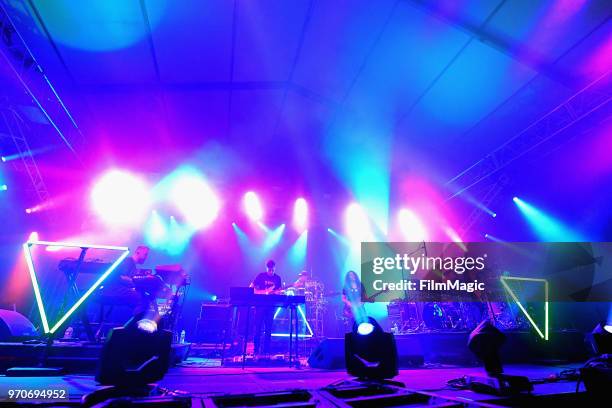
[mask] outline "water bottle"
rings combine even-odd
[[[180,334],[180,338],[179,342],[182,344],[185,343],[185,337],[186,333],[185,330],[182,330]]]

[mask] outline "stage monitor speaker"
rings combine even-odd
[[[11,310],[0,309],[0,341],[4,342],[13,341],[21,341],[37,337],[39,336],[35,327],[26,317],[19,313]]]
[[[314,368],[329,369],[346,369],[345,360],[344,339],[340,338],[329,338],[323,340],[313,351],[308,360],[309,366]],[[401,337],[396,337],[396,341],[398,356],[398,364],[399,368],[421,367],[424,363],[424,356],[422,348],[416,337],[413,338],[409,336]]]
[[[340,338],[329,338],[323,340],[312,352],[308,359],[309,366],[313,368],[330,369],[342,369],[346,368],[344,350],[344,339]]]
[[[202,343],[221,343],[226,338],[230,338],[227,335],[230,329],[232,317],[233,308],[226,304],[207,303],[203,303],[201,307],[200,316],[196,324],[196,333],[195,340]]]

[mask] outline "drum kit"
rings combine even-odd
[[[499,326],[506,330],[528,329],[528,324],[514,305],[509,302],[480,302],[476,301],[454,302],[406,302],[397,300],[392,302],[387,306],[388,315],[393,333],[400,334],[419,332],[442,331],[471,331],[483,320],[488,319],[493,321]]]
[[[324,291],[325,287],[321,281],[309,277],[298,287],[291,287],[286,290],[286,294],[305,296],[306,301],[305,306],[305,315],[311,328],[313,333],[313,337],[323,337],[323,330],[324,314],[327,309],[328,301]]]

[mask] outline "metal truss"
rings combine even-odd
[[[492,181],[493,182],[485,186],[483,193],[476,194],[479,198],[481,204],[486,208],[491,208],[493,203],[494,203],[499,195],[510,182],[510,178],[507,174],[503,173]],[[466,235],[472,228],[486,213],[482,208],[474,207],[460,228],[459,235],[464,238]]]
[[[580,130],[572,126],[577,125],[587,127],[594,123],[599,123],[612,117],[612,70],[609,70],[523,130],[511,138],[502,145],[450,180],[447,185],[456,187],[455,191],[448,199],[454,198],[503,169],[513,162],[538,148],[555,145],[562,142],[558,136],[571,127],[573,131],[568,133],[576,134]],[[589,121],[582,121],[588,117]]]
[[[14,74],[32,103],[37,107],[68,149],[73,153],[76,158],[80,161],[74,146],[76,142],[82,142],[83,137],[77,124],[44,71],[38,63],[14,24],[7,9],[6,3],[0,2],[0,56]]]
[[[24,132],[25,123],[20,115],[15,111],[11,109],[2,109],[0,106],[0,114],[8,132],[8,136],[12,139],[23,165],[38,198],[40,203],[48,202],[50,195],[33,155],[32,155],[30,147]]]

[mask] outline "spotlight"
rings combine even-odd
[[[216,218],[220,209],[220,202],[216,195],[207,183],[200,175],[193,173],[184,173],[173,184],[171,192],[172,199],[175,205],[181,212],[184,218],[189,225],[196,229],[204,228],[212,223]]]
[[[499,357],[499,350],[505,341],[505,335],[488,321],[483,321],[470,334],[468,342],[468,348],[475,354],[477,358],[483,361],[487,373],[492,375],[499,374],[503,372],[501,361]]]
[[[584,383],[588,394],[606,399],[609,395],[610,384],[612,384],[612,324],[602,322],[597,325],[591,334],[591,343],[597,355],[588,361],[580,370],[581,379]]]
[[[412,211],[408,209],[401,209],[398,214],[398,218],[400,229],[406,240],[412,242],[421,242],[427,240],[427,232],[423,224],[417,215]]]
[[[592,340],[592,345],[595,351],[599,355],[608,354],[612,355],[612,325],[602,322],[597,325],[594,329],[591,334]]]
[[[382,380],[392,378],[398,374],[397,363],[397,350],[394,336],[390,333],[384,332],[378,323],[372,318],[368,316],[367,321],[354,324],[353,331],[345,335],[345,360],[348,374],[352,375],[361,380]]]
[[[494,218],[496,218],[497,215],[494,211],[492,214],[491,212],[491,216]]]
[[[345,212],[345,217],[346,233],[351,241],[357,241],[357,242],[370,240],[371,236],[370,225],[368,217],[363,208],[358,203],[351,203],[347,208]]]
[[[137,322],[137,327],[138,329],[148,333],[153,333],[158,330],[157,329],[157,324],[154,320],[148,319],[144,318],[146,319],[142,319]]]
[[[7,191],[8,189],[8,188],[7,184],[3,184],[1,185],[0,186],[0,191]]]
[[[95,379],[103,385],[112,385],[120,387],[142,387],[162,379],[168,370],[171,352],[172,332],[165,330],[158,330],[156,320],[142,315],[132,318],[125,326],[112,329],[102,350],[100,358],[100,365]]]
[[[133,224],[137,224],[145,218],[149,204],[149,192],[144,182],[137,177],[127,172],[117,170],[113,170],[103,175],[96,183],[93,188],[91,194],[91,201],[94,211],[107,223],[112,225],[121,226]]]
[[[298,198],[295,202],[294,206],[293,217],[293,221],[294,227],[298,232],[302,232],[307,228],[308,218],[308,206],[306,200],[303,198]]]
[[[363,322],[359,324],[357,328],[357,332],[361,335],[368,335],[372,333],[374,329],[374,325],[369,322]]]
[[[1,159],[2,162],[6,162],[7,161],[6,157],[2,156]]]
[[[498,329],[488,321],[484,320],[470,334],[468,341],[468,347],[479,360],[483,361],[487,376],[470,375],[466,377],[467,384],[475,391],[490,394],[502,395],[513,394],[524,392],[532,392],[533,386],[527,377],[503,374],[503,368],[499,354],[499,351],[505,341],[505,335]]]
[[[259,198],[254,192],[250,191],[245,194],[243,201],[244,203],[245,210],[250,219],[254,221],[260,221],[263,217],[263,210]]]
[[[512,200],[513,200],[513,202],[517,203],[521,200],[517,197],[515,195]]]

